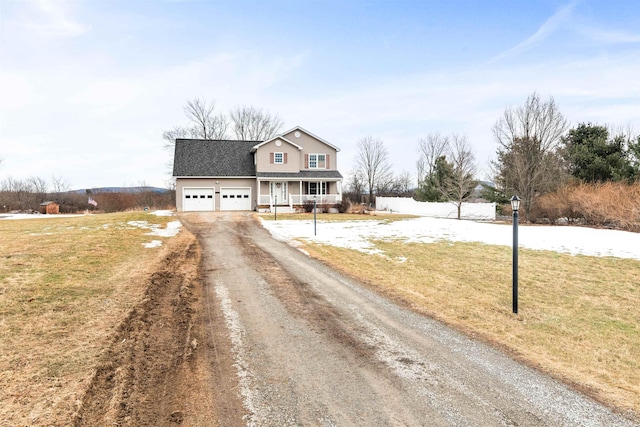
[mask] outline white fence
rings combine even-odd
[[[387,197],[376,197],[376,210],[385,210],[400,213],[443,218],[457,218],[457,206],[452,203],[446,202],[442,203],[430,202],[418,202],[411,198]],[[495,220],[496,216],[496,203],[463,203],[461,207],[461,219],[487,220]]]

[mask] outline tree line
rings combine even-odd
[[[175,191],[156,192],[151,190],[144,184],[130,191],[122,191],[118,192],[88,189],[81,192],[70,191],[69,184],[62,178],[53,176],[50,182],[38,177],[32,177],[25,179],[15,179],[9,176],[0,181],[0,212],[9,213],[13,212],[24,213],[35,213],[39,211],[40,204],[47,201],[53,201],[59,204],[59,213],[76,213],[88,210],[106,212],[114,212],[145,208],[156,209],[172,209],[175,205]],[[97,206],[88,203],[90,197],[96,202]]]
[[[539,205],[540,198],[571,184],[584,183],[589,184],[610,182],[631,183],[640,181],[640,135],[634,135],[631,129],[615,131],[605,125],[582,122],[572,129],[552,97],[545,101],[536,93],[532,93],[521,106],[507,107],[491,129],[498,146],[495,159],[491,164],[493,185],[486,185],[480,194],[483,199],[507,205],[511,195],[518,195],[522,200],[523,219],[534,220],[542,212]],[[359,141],[354,168],[346,187],[348,195],[355,201],[373,203],[375,196],[411,196],[420,201],[450,202],[458,206],[458,218],[462,203],[478,195],[476,191],[479,185],[477,177],[478,170],[474,152],[467,136],[463,134],[442,135],[436,132],[418,141],[417,185],[411,185],[410,175],[405,171],[394,177],[387,149],[381,139],[368,136]]]
[[[497,159],[492,163],[496,187],[492,194],[497,202],[516,194],[522,199],[524,219],[537,220],[540,197],[556,192],[564,187],[581,183],[590,184],[615,182],[631,184],[640,181],[640,135],[634,135],[632,130],[613,130],[604,125],[583,122],[570,129],[568,121],[560,111],[553,98],[543,102],[535,92],[521,106],[506,109],[492,129],[498,144]]]

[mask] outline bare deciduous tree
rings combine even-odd
[[[192,137],[200,139],[211,139],[213,140],[225,138],[228,125],[228,119],[222,114],[218,115],[214,114],[215,106],[215,101],[208,101],[195,98],[188,101],[184,108],[185,115],[190,120],[192,125],[190,131]]]
[[[392,178],[391,164],[390,164],[388,152],[382,140],[371,136],[367,136],[358,142],[358,151],[356,159],[356,169],[358,169],[364,178],[367,185],[369,196],[369,203],[373,203],[373,198],[374,190],[382,187],[382,185],[389,182]]]
[[[453,134],[451,137],[443,136],[438,133],[434,133],[419,141],[419,148],[420,156],[419,167],[422,166],[422,176],[418,183],[417,197],[421,200],[432,201],[449,201],[456,205],[458,219],[460,219],[462,203],[471,197],[476,184],[477,167],[474,153],[466,135]]]
[[[354,202],[361,203],[362,201],[362,196],[365,190],[365,181],[361,171],[359,169],[355,169],[350,175],[347,185],[347,193],[352,197]]]
[[[171,129],[163,132],[162,137],[165,141],[164,147],[172,151],[175,144],[175,140],[181,138],[211,139],[212,140],[225,139],[228,126],[228,119],[222,114],[218,115],[214,114],[215,106],[215,101],[206,101],[199,98],[189,99],[183,109],[190,123],[186,126],[175,126]]]
[[[477,167],[473,151],[466,135],[453,134],[449,146],[449,157],[452,168],[452,175],[443,183],[445,187],[440,189],[457,208],[457,219],[461,219],[461,209],[462,203],[470,197],[477,183],[476,179]]]
[[[493,133],[499,145],[497,153],[498,159],[494,166],[497,172],[496,181],[506,194],[515,193],[522,199],[523,214],[527,219],[536,198],[548,191],[552,191],[561,184],[562,170],[557,148],[569,126],[568,121],[559,110],[552,97],[546,102],[542,102],[538,94],[534,93],[528,97],[523,105],[506,109],[502,117],[498,119],[493,128]]]
[[[498,152],[498,169],[497,181],[507,195],[510,190],[521,198],[524,218],[528,220],[533,219],[531,214],[537,198],[543,195],[554,191],[565,183],[567,174],[557,153],[551,151],[545,152],[540,149],[540,142],[534,139],[517,138],[508,150]]]
[[[222,114],[218,115],[214,114],[215,106],[215,101],[206,101],[199,98],[195,98],[186,102],[183,110],[190,123],[186,126],[174,126],[171,130],[163,131],[162,136],[166,150],[173,151],[176,139],[185,138],[207,139],[216,140],[226,138],[226,133],[229,123],[227,118]],[[168,168],[171,174],[173,167],[173,162],[169,161]]]
[[[404,170],[396,177],[396,186],[398,190],[400,196],[405,196],[409,195],[414,187],[412,183],[412,176],[408,171]]]
[[[418,176],[418,182],[423,181],[426,176],[431,176],[434,172],[437,159],[446,154],[449,141],[448,137],[440,135],[439,133],[433,133],[424,138],[419,139],[419,158],[417,162]]]
[[[236,107],[230,114],[233,123],[235,136],[240,140],[250,140],[261,141],[266,140],[276,135],[283,125],[283,121],[277,116],[251,106]]]
[[[70,187],[70,185],[64,178],[60,176],[56,177],[54,174],[52,177],[52,186],[53,192],[54,194],[58,194],[69,191]]]
[[[165,141],[164,146],[167,149],[172,151],[174,148],[176,139],[184,138],[188,138],[190,135],[189,129],[185,127],[175,126],[170,130],[162,132],[162,137]]]
[[[36,209],[46,193],[46,182],[39,178],[33,177],[23,180],[13,178],[9,176],[0,182],[0,193],[2,196],[2,205],[10,208],[19,210]]]
[[[45,180],[39,177],[35,177],[31,176],[33,177],[28,178],[27,183],[28,181],[28,185],[31,189],[31,192],[35,193],[39,195],[43,195],[47,193],[48,184]]]
[[[538,141],[542,152],[546,152],[555,150],[569,126],[568,120],[561,114],[552,96],[545,102],[541,101],[540,97],[537,93],[533,93],[527,99],[523,105],[516,107],[508,107],[493,127],[493,133],[500,146],[506,148],[517,138],[529,139]]]

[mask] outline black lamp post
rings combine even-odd
[[[517,196],[514,195],[510,200],[513,214],[513,259],[512,266],[513,264],[512,277],[512,310],[514,314],[518,314],[518,213],[521,199]]]

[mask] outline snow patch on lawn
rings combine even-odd
[[[173,216],[173,212],[169,210],[158,210],[151,213],[154,215],[157,216]]]
[[[400,241],[408,243],[431,243],[439,241],[464,242],[477,242],[492,245],[512,246],[513,229],[511,224],[499,224],[461,220],[422,217],[418,218],[390,222],[373,220],[361,221],[329,222],[317,221],[315,237],[313,221],[301,220],[262,221],[263,225],[276,239],[287,242],[298,240],[358,250],[367,253],[380,254],[384,252],[376,248],[375,241]],[[519,247],[537,250],[547,250],[570,254],[602,257],[607,256],[640,260],[640,233],[571,226],[529,226],[519,225]]]
[[[179,233],[181,225],[180,221],[174,221],[167,223],[166,228],[152,227],[152,231],[145,234],[149,235],[153,235],[165,237],[174,237]]]
[[[144,243],[143,246],[146,248],[154,248],[159,247],[162,245],[162,241],[158,240],[152,240],[152,241],[148,243]]]
[[[169,237],[174,237],[179,233],[181,225],[180,221],[170,221],[172,222],[167,223],[166,228],[162,228],[161,224],[152,224],[147,221],[131,221],[127,222],[127,225],[132,227],[152,230],[144,235],[152,236]],[[145,243],[144,246],[146,248],[153,248],[161,246],[162,242],[158,240],[154,240],[150,243]]]

